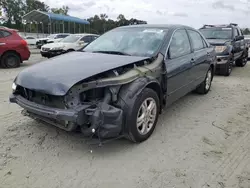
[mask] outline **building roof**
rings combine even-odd
[[[60,21],[71,22],[81,24],[88,24],[90,23],[86,20],[75,17],[69,16],[58,14],[50,13],[37,10],[33,10],[22,17],[22,19],[27,21],[30,22],[36,22],[49,23],[51,21]]]

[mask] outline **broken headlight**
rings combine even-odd
[[[215,49],[216,53],[221,53],[225,51],[228,47],[226,46],[216,46]]]
[[[12,87],[12,91],[15,92],[17,87],[18,86],[14,83],[16,82],[13,82]]]

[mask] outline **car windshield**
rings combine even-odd
[[[68,43],[73,43],[78,41],[82,36],[78,35],[71,35],[69,36],[68,36],[61,40],[61,42]]]
[[[148,29],[146,28],[125,28],[121,29],[115,29],[106,33],[99,37],[83,49],[83,51],[92,52],[103,52],[101,53],[110,52],[116,54],[124,55],[145,56],[151,56],[155,54],[160,47],[162,43],[167,31],[165,30],[153,28]]]
[[[210,28],[208,29],[200,29],[201,33],[206,37],[204,38],[211,39],[231,39],[232,37],[232,28]]]

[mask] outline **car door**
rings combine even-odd
[[[239,29],[241,28],[237,28],[239,35],[239,36],[243,37],[239,40],[240,50],[240,57],[241,57],[245,49],[245,44],[243,34],[241,30]]]
[[[0,56],[3,54],[8,47],[7,48],[8,44],[7,45],[8,42],[6,38],[6,37],[12,34],[8,32],[3,30],[0,30]]]
[[[179,29],[174,32],[174,33],[170,42],[168,50],[166,55],[167,59],[165,61],[167,73],[167,103],[170,104],[190,91],[189,85],[191,81],[189,71],[191,68],[191,62],[193,58],[193,55],[191,51],[191,47],[189,39],[187,33],[185,29]]]
[[[233,44],[234,48],[233,53],[234,51],[234,58],[237,59],[241,56],[241,42],[240,40],[236,40],[238,36],[239,37],[240,35],[239,30],[235,28],[234,29],[234,39]]]
[[[195,87],[199,84],[205,79],[206,73],[210,65],[211,60],[210,59],[210,54],[212,50],[211,48],[210,51],[207,49],[208,45],[206,43],[204,39],[200,34],[200,33],[194,30],[188,29],[188,33],[191,43],[192,50],[194,55],[193,60],[191,63],[192,65],[192,67],[190,71],[190,77],[192,81],[192,85]]]

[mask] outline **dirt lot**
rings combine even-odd
[[[205,96],[191,94],[183,98],[164,111],[159,120],[158,126],[150,139],[142,144],[132,144],[125,140],[118,140],[99,147],[89,145],[80,133],[68,133],[51,126],[38,123],[20,114],[20,109],[17,105],[9,104],[8,97],[11,91],[11,83],[20,70],[41,59],[38,54],[18,69],[6,70],[0,69],[0,119],[0,188],[83,188],[95,188],[99,187],[106,188],[116,187],[127,188],[145,188],[149,187],[162,188],[209,188],[222,188],[227,187],[250,188],[250,84],[250,64],[243,68],[235,68],[230,77],[216,76],[209,94]]]

